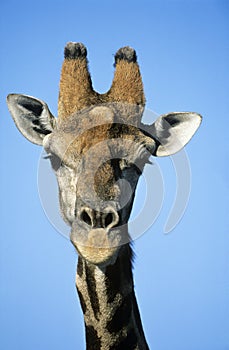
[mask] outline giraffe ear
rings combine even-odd
[[[152,155],[161,157],[162,156],[168,156],[178,152],[188,143],[199,127],[201,123],[202,118],[199,114],[192,112],[173,112],[160,116],[152,125],[147,128],[147,132],[149,132],[150,136],[153,140],[152,146],[147,140],[147,148],[151,149]],[[149,137],[146,138],[149,140]]]
[[[56,120],[51,113],[48,108],[47,104],[40,100],[26,95],[16,94],[10,94],[7,98],[7,102],[9,110],[17,127],[22,134],[30,141],[38,145],[42,145],[45,136],[53,131],[56,123]]]

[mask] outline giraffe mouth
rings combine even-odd
[[[121,246],[128,242],[124,242],[124,237],[122,233],[119,229],[115,229],[109,230],[101,228],[93,229],[87,232],[71,231],[71,241],[75,247],[79,255],[88,261],[94,264],[103,264],[114,259],[116,257],[120,247]]]

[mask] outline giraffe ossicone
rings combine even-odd
[[[57,179],[59,190],[59,203],[62,216],[71,228],[71,241],[79,254],[76,283],[85,321],[87,349],[130,349],[148,349],[141,322],[134,291],[131,263],[132,255],[128,230],[128,222],[132,208],[137,184],[140,176],[150,156],[166,156],[179,152],[192,137],[201,123],[201,116],[193,112],[175,112],[160,116],[152,125],[144,125],[141,120],[145,104],[145,99],[140,71],[135,50],[129,47],[120,48],[115,55],[115,72],[111,88],[106,94],[100,94],[93,89],[91,78],[88,70],[87,51],[82,43],[68,43],[65,48],[60,83],[57,120],[51,113],[46,103],[34,97],[18,94],[10,94],[7,99],[8,106],[17,127],[28,140],[44,147]]]

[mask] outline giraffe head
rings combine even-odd
[[[9,109],[20,132],[30,141],[44,147],[58,181],[60,207],[63,218],[71,227],[71,240],[80,255],[93,264],[104,265],[114,262],[122,245],[129,242],[127,226],[133,203],[135,191],[139,177],[150,156],[166,156],[177,152],[189,141],[200,125],[201,119],[200,115],[192,112],[175,112],[160,116],[152,125],[142,125],[141,120],[145,102],[141,77],[135,51],[128,47],[120,49],[115,56],[115,64],[116,68],[112,86],[106,94],[99,94],[93,90],[90,76],[87,66],[87,49],[80,43],[68,43],[65,49],[65,57],[62,68],[58,106],[58,119],[54,118],[46,104],[40,100],[26,95],[10,94],[7,99]]]

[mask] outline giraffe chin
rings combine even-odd
[[[90,230],[87,234],[85,234],[83,240],[82,237],[84,235],[79,235],[71,234],[71,240],[77,251],[80,256],[88,261],[93,264],[98,265],[102,265],[113,264],[116,260],[121,243],[121,236],[118,234],[102,228],[97,228],[99,229],[94,229]]]

